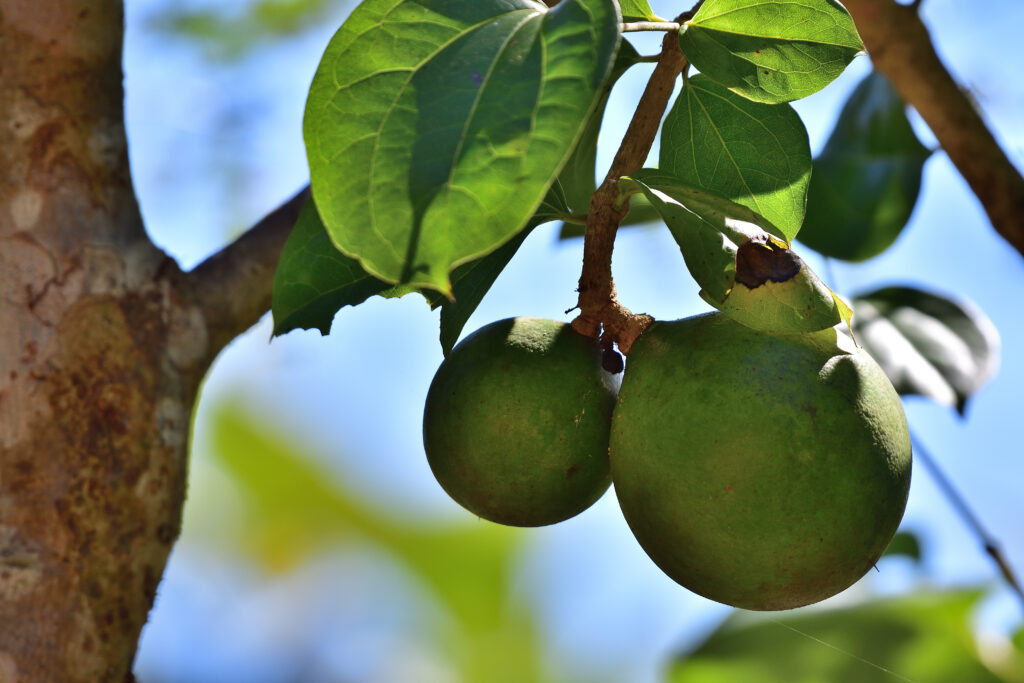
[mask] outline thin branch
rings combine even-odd
[[[646,21],[642,22],[633,22],[620,24],[620,31],[624,33],[629,32],[656,31],[673,32],[678,32],[681,25],[675,22],[659,22]]]
[[[984,550],[991,558],[998,568],[1004,579],[1024,606],[1024,591],[1012,568],[1002,552],[996,539],[989,534],[964,498],[956,489],[929,452],[917,438],[911,435],[914,457],[920,461],[930,473],[935,481],[954,509],[982,544]]]
[[[591,198],[584,240],[583,266],[580,279],[578,305],[581,314],[571,324],[581,334],[596,338],[600,335],[607,348],[615,341],[622,353],[627,354],[633,342],[653,320],[650,316],[633,314],[617,301],[611,270],[612,251],[617,227],[629,209],[618,210],[613,206],[618,194],[618,181],[621,176],[630,174],[642,166],[650,150],[676,81],[686,64],[674,32],[664,37],[661,54],[604,181]]]
[[[185,276],[191,298],[202,310],[210,336],[211,352],[215,353],[233,339],[256,323],[270,307],[274,272],[282,249],[301,209],[309,197],[308,185],[263,218],[234,242],[210,257]]]
[[[919,17],[917,3],[902,6],[891,0],[845,0],[844,4],[850,12],[876,68],[885,74],[903,98],[918,111],[982,204],[994,228],[1020,253],[1024,256],[1024,179],[994,138],[971,99],[956,83],[935,52],[927,29]]]

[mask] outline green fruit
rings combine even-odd
[[[753,610],[789,609],[822,600],[847,588],[872,567],[894,535],[905,508],[911,473],[911,446],[901,402],[884,373],[866,352],[833,328],[810,334],[779,336],[756,332],[717,313],[651,326],[632,347],[613,419],[610,450],[612,477],[623,514],[641,545],[665,573],[690,590],[722,603]]]
[[[539,318],[513,318],[488,324],[459,343],[437,371],[426,398],[424,421],[424,444],[431,470],[443,488],[456,502],[481,517],[499,523],[517,526],[541,526],[568,519],[593,504],[609,486],[608,441],[616,381],[601,368],[601,349],[591,340],[574,332],[568,324]]]

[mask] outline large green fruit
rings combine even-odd
[[[632,347],[613,419],[610,450],[612,477],[623,514],[641,545],[665,573],[690,590],[722,603],[753,610],[789,609],[819,601],[845,589],[872,567],[893,537],[905,509],[911,473],[911,446],[901,402],[886,376],[868,354],[834,329],[804,335],[774,336],[754,331],[717,313],[652,325]]]
[[[609,486],[608,439],[617,383],[601,367],[601,349],[591,340],[580,335],[564,322],[535,318],[517,318],[498,321],[481,328],[458,344],[437,371],[425,401],[424,442],[429,464],[439,483],[453,499],[478,516],[499,523],[518,526],[539,526],[558,522],[576,515],[597,500]]]

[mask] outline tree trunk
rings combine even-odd
[[[180,297],[182,274],[146,237],[131,184],[124,127],[121,56],[123,14],[120,2],[5,0],[0,11],[0,479],[0,680],[9,683],[129,680],[135,647],[179,527],[186,479],[187,434],[198,383],[212,355],[202,311]]]

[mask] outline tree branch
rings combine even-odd
[[[282,248],[303,206],[309,198],[309,187],[306,186],[290,199],[268,214],[235,241],[207,259],[185,276],[191,297],[203,312],[210,337],[211,353],[215,353],[237,336],[256,323],[271,306],[273,276]]]
[[[624,355],[628,353],[633,342],[653,320],[650,316],[633,314],[617,301],[611,270],[612,254],[616,230],[629,209],[618,210],[613,206],[618,194],[618,181],[621,176],[630,174],[642,166],[650,150],[677,78],[686,63],[678,45],[678,34],[673,32],[665,36],[660,56],[605,179],[591,198],[584,240],[583,266],[578,289],[580,314],[572,323],[574,329],[584,335],[596,338],[600,335],[607,349],[615,341]]]
[[[1024,179],[1000,147],[971,100],[957,85],[935,52],[928,31],[918,15],[916,4],[903,6],[891,0],[845,0],[844,4],[850,12],[876,68],[886,75],[903,98],[918,111],[982,204],[994,228],[1020,253],[1024,256]]]
[[[1024,606],[1024,589],[1018,580],[1010,564],[1003,554],[997,541],[987,531],[961,494],[957,490],[938,464],[921,442],[912,433],[911,438],[914,456],[922,462],[957,513],[978,539],[984,550],[994,562],[1003,578]]]

